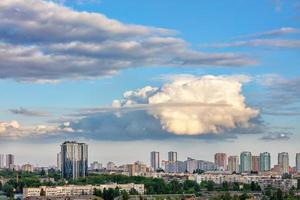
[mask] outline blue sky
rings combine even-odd
[[[0,88],[3,93],[0,99],[0,138],[5,145],[0,145],[0,152],[21,154],[23,148],[32,143],[39,143],[49,146],[54,153],[64,139],[74,139],[86,141],[92,144],[91,149],[101,150],[100,146],[116,147],[116,153],[123,147],[134,145],[138,148],[144,148],[142,152],[149,152],[154,148],[168,150],[157,141],[166,139],[166,146],[193,156],[209,159],[216,150],[212,148],[211,143],[220,143],[220,151],[239,154],[239,152],[251,148],[251,141],[259,144],[257,148],[249,149],[256,152],[269,151],[276,157],[276,145],[282,145],[282,152],[286,148],[293,156],[297,151],[296,147],[291,147],[292,141],[300,139],[300,127],[298,122],[300,114],[300,58],[300,28],[299,1],[293,0],[283,1],[279,0],[231,1],[191,0],[141,1],[137,0],[123,1],[104,0],[58,1],[36,1],[26,0],[27,5],[19,0],[4,0],[0,5],[0,34],[0,71]],[[19,162],[33,161],[40,156],[34,149],[29,148],[28,153],[20,158]],[[200,152],[198,148],[185,150],[181,147],[196,142],[202,143],[201,151],[207,151],[207,156]],[[55,153],[41,160],[41,164],[50,164],[49,160],[55,161]],[[109,155],[104,158],[92,154],[93,158],[104,162],[110,159]],[[136,159],[147,161],[148,155],[139,154]],[[228,149],[228,141],[234,141],[234,149]],[[124,162],[112,152],[112,158],[119,162]],[[192,110],[188,110],[188,106],[199,106]],[[187,115],[195,116],[197,120],[188,118]],[[213,115],[205,120],[202,115]],[[228,111],[227,104],[234,107]],[[168,101],[160,97],[167,96]],[[219,115],[222,120],[214,118]]]

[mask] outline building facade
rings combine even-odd
[[[4,168],[5,166],[5,159],[4,161],[5,158],[3,154],[0,154],[0,169]]]
[[[260,157],[258,156],[252,156],[252,171],[259,172],[260,170]]]
[[[296,172],[299,173],[300,173],[300,153],[297,153],[296,156]]]
[[[156,170],[160,168],[160,153],[155,151],[152,151],[150,154],[150,160],[151,166],[153,170]]]
[[[168,151],[168,161],[171,162],[177,162],[177,152],[170,151],[169,153]]]
[[[134,189],[140,194],[144,194],[145,189],[144,188],[144,184],[136,184],[132,183],[124,184],[120,184],[112,183],[114,184],[96,185],[74,185],[58,186],[54,187],[46,186],[42,186],[38,188],[24,188],[23,191],[23,196],[24,198],[33,197],[40,197],[43,192],[45,197],[66,197],[77,196],[88,195],[92,195],[94,191],[94,189],[97,189],[103,191],[104,189],[108,189],[113,188],[111,189],[119,188],[119,190],[123,190],[128,192],[132,189]],[[59,198],[62,199],[69,199],[67,198]]]
[[[278,165],[281,167],[282,171],[283,174],[288,173],[289,173],[289,154],[286,152],[281,152],[283,153],[279,153],[278,156]]]
[[[251,152],[242,152],[240,156],[240,172],[251,172],[252,168],[252,156]]]
[[[260,170],[261,172],[270,171],[271,169],[271,157],[270,153],[266,152],[262,152],[264,153],[260,153]]]
[[[216,166],[220,169],[222,170],[226,170],[227,168],[227,155],[224,153],[216,153],[214,157],[214,161]]]
[[[239,170],[239,157],[237,156],[229,156],[228,159],[228,171],[235,172],[237,172],[238,174]]]
[[[72,141],[65,141],[61,146],[61,159],[62,163],[61,164],[61,169],[62,177],[66,179],[75,179],[79,177],[86,177],[88,170],[88,145],[84,143],[79,143]]]
[[[62,160],[61,156],[61,152],[59,153],[57,153],[57,169],[60,170],[61,170],[61,165],[62,161],[61,158]]]
[[[7,154],[6,157],[6,168],[10,169],[14,169],[15,165],[14,163],[15,161],[14,155],[10,154]]]

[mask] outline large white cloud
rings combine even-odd
[[[235,53],[206,53],[192,50],[186,41],[174,36],[175,31],[168,29],[122,23],[98,13],[84,12],[79,12],[55,3],[39,0],[0,0],[0,68],[1,72],[0,78],[11,78],[24,81],[49,81],[64,79],[75,79],[94,78],[102,76],[112,75],[123,69],[134,67],[157,66],[205,66],[209,65],[226,66],[240,66],[253,64],[257,62]]]
[[[159,120],[163,129],[171,133],[187,135],[194,135],[212,133],[221,133],[225,130],[239,128],[247,128],[251,127],[250,120],[258,116],[259,111],[249,107],[245,104],[245,97],[241,94],[242,81],[241,77],[204,76],[200,77],[187,77],[165,84],[161,88],[157,88],[149,86],[135,91],[128,91],[124,93],[124,99],[120,101],[115,101],[112,103],[125,107],[129,107],[133,105],[142,105],[146,107],[149,113]]]

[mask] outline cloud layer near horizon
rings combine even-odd
[[[160,87],[147,86],[139,89],[124,92],[123,99],[112,101],[112,108],[94,109],[90,109],[82,112],[81,119],[71,121],[67,126],[76,132],[80,132],[81,136],[94,139],[119,140],[159,139],[179,137],[191,137],[207,139],[235,138],[237,134],[261,133],[259,119],[259,110],[247,106],[245,102],[245,98],[242,94],[242,83],[249,80],[247,77],[231,76],[227,77],[221,76],[204,76],[198,77],[188,76],[184,76],[169,83],[165,83]]]
[[[190,49],[188,43],[180,38],[174,37],[175,31],[167,29],[139,25],[125,24],[107,17],[99,13],[79,12],[54,3],[40,0],[1,0],[0,5],[0,56],[1,62],[0,67],[1,73],[0,78],[10,78],[22,81],[54,81],[64,79],[81,79],[94,78],[116,74],[121,70],[133,67],[159,66],[239,66],[255,64],[256,62],[239,54],[231,53],[205,53]]]

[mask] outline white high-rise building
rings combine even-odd
[[[279,153],[278,156],[278,165],[281,167],[282,171],[283,174],[288,173],[289,173],[289,154],[286,152],[281,152],[283,153]]]
[[[297,173],[300,173],[300,153],[297,153],[296,156],[296,169]]]
[[[193,159],[189,157],[188,157],[186,161],[186,169],[189,173],[193,173],[194,171],[198,169],[198,160]]]
[[[239,156],[229,156],[228,159],[228,171],[235,172],[237,172],[238,174],[239,170]]]
[[[150,155],[150,160],[152,169],[156,170],[160,168],[160,153],[155,151],[152,151]]]
[[[5,166],[5,156],[2,154],[0,154],[0,169],[4,168]]]

